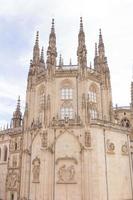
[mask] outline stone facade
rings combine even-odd
[[[47,53],[47,59],[44,63],[43,48],[40,54],[39,43],[39,33],[37,32],[36,40],[33,51],[33,59],[31,60],[27,83],[25,112],[23,118],[20,109],[20,100],[19,98],[16,110],[13,114],[11,126],[6,128],[0,132],[0,199],[3,200],[123,200],[133,200],[132,171],[133,150],[132,137],[132,131],[133,101],[132,97],[130,107],[116,108],[112,108],[112,101],[110,77],[110,73],[107,61],[102,35],[100,29],[98,49],[96,44],[95,48],[94,67],[87,67],[87,52],[85,42],[85,34],[83,28],[82,17],[80,23],[80,29],[78,37],[77,65],[64,65],[61,55],[59,59],[59,64],[56,63],[57,59],[56,38],[54,20],[52,20],[52,25]],[[133,88],[130,93],[133,94]]]

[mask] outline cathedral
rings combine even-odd
[[[20,98],[19,99],[11,120],[11,125],[6,127],[0,131],[0,200],[133,200],[133,108],[133,82],[131,82],[131,101],[130,106],[118,107],[113,108],[111,86],[110,72],[105,51],[104,43],[101,31],[99,33],[99,42],[95,46],[94,65],[87,66],[87,52],[82,18],[80,18],[80,25],[77,44],[77,62],[74,66],[70,61],[70,65],[64,65],[61,54],[59,57],[59,63],[57,63],[57,58],[56,37],[54,19],[52,21],[52,25],[49,37],[46,62],[44,60],[44,49],[40,51],[39,42],[39,32],[37,32],[35,43],[33,50],[33,57],[30,63],[27,81],[25,108],[24,114],[21,113]]]

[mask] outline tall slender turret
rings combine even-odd
[[[40,62],[43,63],[44,63],[44,50],[43,46],[41,51]]]
[[[18,97],[18,100],[16,110],[13,114],[13,119],[12,117],[13,124],[13,128],[16,128],[21,126],[22,118],[22,114],[20,108],[20,97]]]
[[[33,50],[33,65],[39,65],[40,58],[40,54],[39,43],[39,31],[37,31],[35,44]]]
[[[51,74],[52,76],[52,72],[54,73],[56,65],[57,50],[56,49],[56,37],[54,23],[54,19],[52,19],[52,23],[51,32],[49,38],[49,45],[47,51],[47,64],[48,72],[49,76]]]
[[[103,39],[101,31],[101,28],[99,31],[99,41],[98,50],[100,59],[104,59],[105,55],[105,51],[104,46]]]
[[[78,45],[77,54],[78,60],[78,64],[81,70],[81,74],[83,75],[85,71],[85,69],[87,66],[87,52],[85,42],[85,34],[83,29],[83,25],[82,16],[80,19],[80,28],[78,36]]]

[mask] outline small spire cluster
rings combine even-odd
[[[18,98],[16,110],[13,114],[12,123],[13,121],[13,128],[16,128],[21,126],[22,116],[22,114],[20,108],[20,95]]]

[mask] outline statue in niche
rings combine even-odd
[[[7,182],[7,187],[10,188],[16,188],[17,187],[17,183],[18,179],[16,178],[18,178],[16,173],[13,173],[9,174]]]
[[[58,171],[58,179],[59,177],[58,183],[73,183],[75,179],[75,169],[73,165],[71,165],[68,167],[65,166],[67,165],[64,165],[60,167]]]
[[[45,130],[42,134],[42,147],[46,148],[47,146],[47,131]]]
[[[85,132],[85,146],[87,147],[91,147],[91,134],[89,132]]]
[[[33,172],[33,181],[34,183],[38,183],[39,182],[40,168],[40,160],[37,156],[33,161],[32,163],[33,167],[32,174]]]
[[[17,167],[17,156],[13,156],[12,166],[15,167]]]

